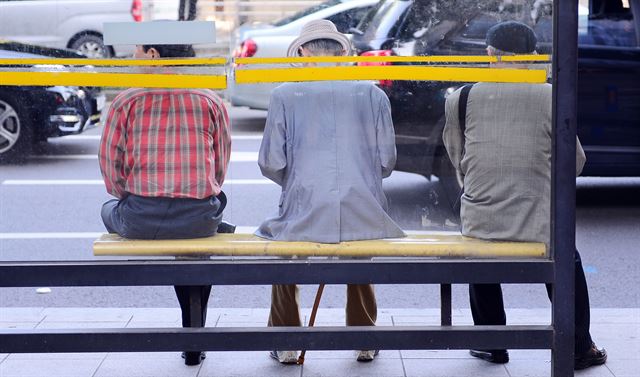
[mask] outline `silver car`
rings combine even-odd
[[[76,50],[89,57],[96,58],[102,57],[131,55],[133,51],[133,46],[104,46],[102,37],[104,22],[129,22],[142,20],[142,0],[2,0],[0,4],[0,39],[4,39],[37,45],[58,48],[68,48]]]

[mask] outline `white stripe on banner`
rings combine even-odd
[[[12,186],[35,186],[58,185],[104,185],[103,180],[4,180],[1,185]],[[276,184],[267,179],[229,179],[225,181],[223,186],[234,185],[274,185]]]
[[[59,155],[33,155],[28,158],[38,160],[97,160],[99,157],[95,154],[63,154]],[[258,158],[258,152],[231,152],[231,162],[257,162]]]

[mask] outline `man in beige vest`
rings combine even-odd
[[[550,209],[552,130],[552,87],[548,84],[514,84],[478,83],[466,90],[460,89],[446,99],[446,122],[443,137],[448,154],[458,174],[463,178],[464,190],[461,199],[462,235],[484,239],[544,242],[548,247],[550,240]],[[589,330],[590,320],[588,291],[579,253],[575,251],[575,370],[606,363],[606,351],[597,348],[591,338]],[[507,21],[494,26],[487,32],[487,51],[489,55],[534,54],[537,41],[534,31],[522,23]],[[506,325],[506,319],[500,284],[471,284],[470,289],[470,303],[475,325]],[[505,363],[510,360],[507,350],[471,350],[471,355],[495,363]],[[579,175],[586,160],[582,147],[577,140],[576,151],[577,166],[575,174]],[[546,286],[551,298],[551,285]],[[461,123],[460,114],[465,115]]]

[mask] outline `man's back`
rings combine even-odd
[[[395,163],[395,141],[388,99],[382,91],[369,83],[349,82],[286,83],[273,91],[259,162],[263,174],[282,186],[283,191],[279,216],[264,222],[257,234],[264,237],[282,240],[304,240],[320,242],[338,242],[347,240],[380,238],[402,236],[402,232],[386,213],[387,201],[382,189],[382,178],[390,174]]]
[[[455,161],[464,177],[464,193],[461,199],[462,233],[466,235],[481,238],[549,242],[550,199],[552,88],[547,84],[506,84],[478,83],[473,86],[468,96],[464,150],[464,157]],[[459,138],[460,129],[457,121],[459,90],[447,99],[447,125],[443,136],[450,155],[461,152],[460,145],[453,145]]]
[[[130,89],[117,96],[112,105],[105,126],[99,156],[107,190],[117,197],[122,197],[124,192],[149,197],[192,198],[200,199],[219,194],[226,170],[230,151],[230,139],[227,113],[219,97],[209,90],[159,89]]]

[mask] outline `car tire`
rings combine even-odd
[[[24,107],[13,97],[0,96],[0,161],[19,161],[26,158],[30,155],[33,144],[33,130],[30,117]]]
[[[460,211],[460,199],[462,192],[463,183],[461,179],[458,175],[448,156],[444,147],[441,147],[436,150],[434,157],[435,161],[435,174],[438,178],[442,189],[455,217],[459,219]]]
[[[82,54],[90,58],[106,58],[111,56],[111,51],[106,45],[105,47],[102,37],[98,35],[92,34],[82,34],[76,39],[71,43],[70,48],[77,51]]]

